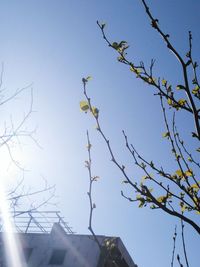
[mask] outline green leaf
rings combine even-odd
[[[92,107],[92,113],[97,119],[98,117],[99,111],[96,107]]]
[[[92,76],[89,76],[85,79],[88,81],[92,79]]]
[[[184,212],[186,211],[187,207],[187,206],[183,204],[182,206],[181,204],[181,211]]]
[[[177,160],[180,159],[181,156],[180,155],[175,153],[175,156]]]
[[[199,185],[197,184],[194,184],[190,186],[192,187],[190,188],[197,189],[199,190]]]
[[[171,176],[171,178],[176,180],[177,179],[177,175],[175,174]]]
[[[122,56],[118,56],[117,59],[119,62],[123,62],[123,57]]]
[[[184,176],[183,172],[179,169],[179,171],[178,169],[175,173],[181,178],[185,177]]]
[[[162,85],[165,86],[167,85],[167,82],[164,78],[162,81]]]
[[[184,106],[186,102],[186,100],[185,99],[181,99],[178,101],[179,105]]]
[[[156,78],[152,77],[149,77],[147,80],[147,81],[149,84],[153,84],[156,83]]]
[[[182,85],[177,85],[176,88],[177,90],[181,90],[186,88]]]
[[[150,177],[146,175],[147,176],[142,176],[141,180],[141,184],[142,183],[147,179]]]
[[[170,133],[168,132],[166,132],[162,134],[162,137],[165,138],[170,136]]]
[[[140,75],[142,71],[140,68],[137,68],[135,69],[136,71],[135,70],[136,74]]]
[[[167,101],[169,105],[172,105],[173,102],[172,101],[169,97]]]
[[[85,84],[90,80],[93,78],[90,76],[85,77],[87,78],[82,78],[82,82]]]
[[[193,94],[196,95],[198,94],[200,89],[198,85],[196,85],[194,89],[192,91]]]
[[[85,112],[87,112],[89,109],[89,103],[86,101],[81,101],[80,104],[80,109]]]
[[[166,202],[167,198],[166,196],[161,196],[156,199],[159,203],[162,203]]]
[[[142,197],[139,193],[138,195],[137,193],[136,198],[138,200],[142,199]]]
[[[193,175],[193,171],[190,169],[191,170],[187,170],[185,173],[186,176],[192,176]]]
[[[136,195],[136,200],[140,201],[139,202],[139,203],[138,207],[141,208],[143,207],[145,203],[145,199],[139,194]]]
[[[118,49],[119,45],[117,42],[113,42],[112,45],[112,46],[114,49]]]
[[[195,151],[200,152],[200,147]]]
[[[122,46],[122,45],[126,45],[127,43],[127,41],[121,41],[119,45]]]
[[[143,207],[145,203],[145,199],[143,198],[142,199],[141,197],[140,202],[138,207],[141,208]]]

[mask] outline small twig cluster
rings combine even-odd
[[[12,217],[18,216],[23,213],[27,213],[39,210],[42,206],[43,208],[48,205],[54,205],[57,203],[51,203],[51,200],[55,198],[55,192],[56,190],[55,185],[52,186],[48,184],[46,180],[44,180],[44,185],[39,188],[41,189],[35,190],[24,186],[24,172],[22,178],[13,188],[8,191],[7,196],[7,200],[9,203],[10,210],[12,213]]]
[[[32,140],[38,147],[39,145],[37,141],[34,136],[35,134],[35,129],[31,130],[27,129],[27,123],[33,112],[33,91],[32,84],[16,90],[11,94],[9,96],[8,93],[3,87],[3,79],[4,69],[3,64],[0,75],[0,107],[5,106],[13,101],[18,97],[22,97],[24,92],[29,94],[28,105],[28,110],[24,114],[22,118],[18,121],[13,119],[10,114],[10,120],[6,119],[2,126],[0,130],[0,149],[5,147],[9,155],[11,163],[15,165],[19,170],[22,175],[22,179],[14,185],[10,185],[14,187],[7,192],[7,200],[9,203],[10,209],[13,213],[13,216],[20,215],[16,211],[23,207],[24,213],[34,211],[48,204],[51,204],[51,200],[55,197],[55,186],[49,186],[45,179],[44,185],[39,190],[35,190],[31,188],[26,188],[24,185],[24,174],[26,170],[24,168],[18,159],[16,159],[13,152],[15,147],[21,144],[22,139],[28,138]],[[2,118],[3,121],[3,115]]]

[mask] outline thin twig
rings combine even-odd
[[[185,260],[187,267],[189,267],[189,266],[188,260],[186,247],[185,243],[184,230],[185,224],[184,226],[183,221],[181,218],[181,231],[182,241],[184,254]]]
[[[175,226],[174,234],[173,239],[173,247],[172,254],[171,267],[175,266],[174,265],[174,258],[176,246],[176,241],[177,233],[176,229],[177,231],[177,226]]]
[[[89,137],[89,134],[87,130],[87,143],[88,157],[88,161],[84,162],[87,164],[85,165],[88,170],[89,178],[89,189],[88,193],[90,208],[89,220],[89,224],[88,228],[94,238],[95,241],[99,248],[99,249],[101,253],[102,247],[102,246],[99,241],[94,231],[92,226],[93,212],[96,207],[97,206],[93,203],[92,194],[92,190],[93,182],[96,181],[97,177],[93,177],[92,175],[92,171],[91,167],[92,163],[91,156],[91,145]]]
[[[179,254],[177,254],[177,260],[179,264],[180,267],[184,267],[182,263],[181,262]]]

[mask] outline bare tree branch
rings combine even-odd
[[[90,142],[88,130],[87,132],[87,145],[88,155],[88,159],[89,160],[85,161],[85,166],[88,170],[89,178],[89,189],[87,195],[88,193],[90,207],[89,224],[88,228],[94,238],[95,241],[98,246],[100,251],[102,250],[102,246],[99,241],[94,231],[92,226],[93,212],[96,207],[96,205],[93,201],[92,196],[92,190],[93,182],[97,181],[98,177],[99,176],[93,176],[92,173],[91,164],[92,166],[91,153],[91,148],[92,146]]]
[[[174,234],[173,239],[173,247],[172,254],[171,267],[175,266],[174,265],[174,258],[176,246],[177,230],[176,232],[177,227],[175,226]]]

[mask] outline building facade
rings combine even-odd
[[[46,232],[44,231],[37,232],[31,231],[22,232],[15,234],[21,245],[21,255],[22,253],[21,261],[23,262],[22,266],[35,267],[52,267],[56,266],[71,267],[136,267],[128,252],[119,237],[115,237],[97,236],[99,242],[102,246],[101,251],[91,235],[82,235],[67,232],[60,222],[53,223],[52,230]],[[1,247],[0,252],[0,267],[9,267],[5,255],[9,255],[9,252],[5,253],[5,248],[3,248],[3,231],[0,236]]]

